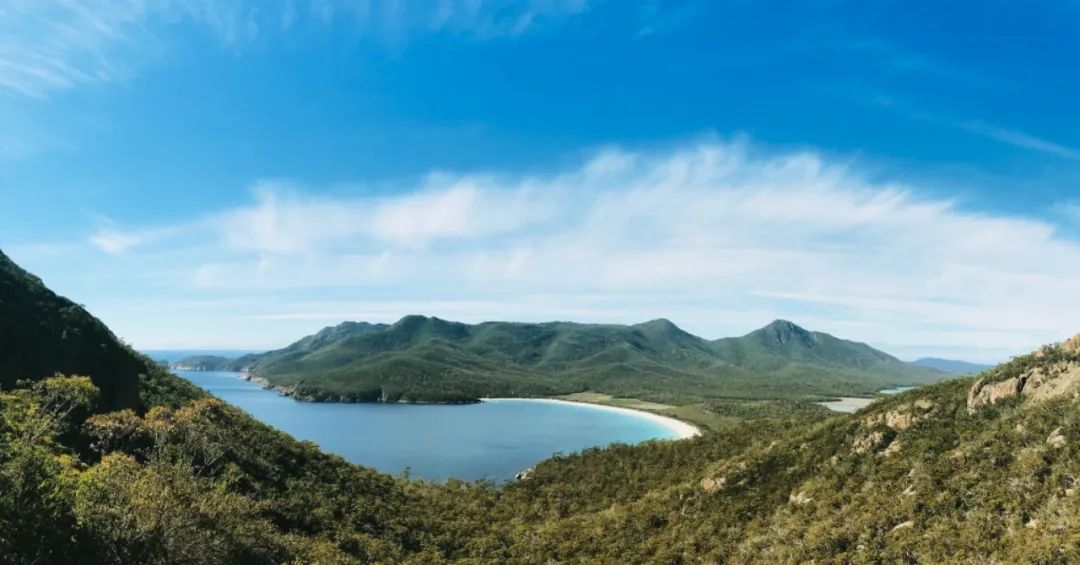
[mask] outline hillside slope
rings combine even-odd
[[[303,339],[284,349],[238,359],[228,367],[248,371],[286,393],[308,400],[462,402],[486,396],[543,396],[589,391],[681,404],[720,398],[812,398],[842,394],[871,394],[884,387],[920,384],[945,379],[947,374],[907,364],[869,346],[802,329],[791,322],[777,321],[746,336],[710,342],[686,332],[664,319],[629,326],[610,324],[488,322],[472,325],[413,315],[388,326],[347,322]]]
[[[797,425],[710,460],[689,460],[665,476],[677,480],[666,485],[659,478],[643,489],[639,476],[650,464],[631,465],[634,454],[615,450],[543,463],[525,482],[509,489],[533,491],[521,498],[553,497],[552,489],[584,501],[575,512],[540,524],[528,540],[501,557],[515,562],[541,553],[553,561],[831,563],[894,562],[921,563],[1066,563],[1080,561],[1080,401],[1080,336],[1063,344],[1047,347],[971,378],[931,385],[879,401],[856,414]]]
[[[158,389],[169,389],[187,398],[196,394],[190,385],[168,374],[150,360],[119,341],[105,325],[79,305],[54,293],[38,278],[28,273],[0,252],[0,344],[0,389],[11,389],[21,379],[37,381],[57,373],[86,375],[101,392],[101,402],[106,409],[145,408],[147,404],[145,397]],[[140,380],[149,383],[140,389]]]
[[[74,303],[55,294],[0,253],[0,391],[0,561],[7,563],[143,563],[168,564],[397,562],[427,546],[439,547],[431,539],[443,535],[439,523],[421,524],[425,501],[404,481],[350,463],[290,437],[209,396],[118,341],[105,325]],[[53,376],[58,372],[88,377]]]
[[[526,479],[506,486],[422,483],[386,476],[320,452],[313,444],[293,440],[221,402],[163,384],[177,379],[159,374],[138,380],[138,395],[151,409],[141,414],[128,410],[93,414],[94,387],[87,378],[52,378],[0,392],[0,555],[10,563],[586,563],[807,562],[830,563],[1068,563],[1080,561],[1080,335],[971,377],[932,385],[880,400],[854,415],[756,419],[688,440],[594,449],[541,462]],[[28,343],[84,329],[85,316],[62,299],[42,293],[38,279],[15,277],[5,297],[40,296],[41,300],[22,303],[24,314],[58,324],[47,328],[12,326],[9,336]],[[95,349],[77,346],[58,353],[77,373],[102,363]],[[25,366],[49,367],[57,350],[38,346],[19,355]],[[429,330],[444,344],[463,328],[436,322]],[[787,347],[791,340],[767,337],[763,345]],[[700,341],[669,351],[699,350]]]

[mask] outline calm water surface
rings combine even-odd
[[[313,441],[326,451],[338,454],[347,460],[398,475],[408,468],[412,476],[435,480],[444,480],[451,477],[467,480],[486,479],[501,481],[512,479],[515,474],[558,452],[569,453],[593,446],[604,446],[614,442],[635,443],[650,439],[675,437],[672,431],[658,423],[631,415],[580,406],[521,400],[500,400],[468,405],[419,405],[311,403],[296,401],[239,378],[239,373],[178,371],[179,375],[264,422],[300,439]]]
[[[844,397],[840,397],[839,400],[833,401],[817,402],[822,405],[831,410],[839,412],[850,413],[854,412],[874,402],[878,398]],[[896,395],[916,388],[912,386],[899,386],[901,387],[888,388],[879,390],[877,394],[884,395]]]

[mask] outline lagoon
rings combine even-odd
[[[863,397],[840,397],[836,400],[819,402],[817,403],[835,412],[850,413],[855,412],[869,405],[880,397],[873,397],[869,398]],[[914,386],[898,386],[877,391],[877,395],[883,395],[890,396],[900,394],[914,389]]]
[[[179,375],[264,422],[299,439],[313,441],[323,449],[353,462],[395,475],[408,471],[412,477],[441,481],[447,479],[508,481],[520,472],[557,453],[569,453],[613,443],[636,443],[652,439],[673,439],[683,435],[678,426],[642,415],[584,404],[523,399],[497,399],[465,405],[352,404],[300,402],[242,379],[239,373],[178,371]]]

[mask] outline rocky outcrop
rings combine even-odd
[[[726,477],[720,477],[718,478],[707,478],[701,480],[700,487],[708,494],[713,494],[724,489],[727,481]]]
[[[1061,347],[1068,354],[1080,354],[1080,334],[1077,334],[1063,343]]]
[[[807,495],[802,490],[797,493],[791,493],[789,496],[789,503],[793,505],[800,506],[808,503],[812,501],[812,498]]]
[[[1001,400],[1018,396],[1022,391],[1027,379],[1026,375],[994,383],[986,383],[984,379],[980,379],[968,390],[967,407],[969,413],[974,413],[980,406],[997,404]]]
[[[1077,385],[1080,385],[1080,363],[1061,363],[1042,371],[1034,371],[1028,378],[1021,393],[1025,396],[1037,401],[1046,400],[1065,395],[1077,389]]]
[[[883,432],[879,431],[874,431],[855,439],[852,446],[852,452],[856,454],[862,454],[873,450],[884,443],[886,438]]]
[[[868,416],[863,419],[863,425],[867,427],[882,425],[899,432],[906,430],[929,417],[934,407],[933,403],[930,399],[920,398],[911,403],[904,404],[894,409]]]
[[[1046,441],[1052,448],[1060,449],[1066,445],[1066,439],[1062,433],[1062,427],[1058,427],[1052,431]]]
[[[997,382],[987,382],[985,378],[979,380],[968,390],[967,409],[969,413],[973,413],[982,406],[995,404],[1005,399],[1022,396],[1037,402],[1052,399],[1080,390],[1080,362],[1072,361],[1064,361],[1045,366],[1034,367],[1018,376]],[[1080,348],[1080,335],[1066,343],[1072,348]]]
[[[1078,395],[1080,391],[1080,333],[1058,345],[1041,347],[1034,354],[1034,358],[1040,363],[1015,377],[1001,380],[989,380],[993,376],[981,378],[973,384],[968,393],[967,409],[972,414],[982,406],[995,404],[1006,399],[1020,397],[1037,402],[1053,399],[1069,394]]]

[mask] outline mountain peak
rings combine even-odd
[[[791,343],[798,343],[811,348],[817,340],[813,333],[790,321],[781,319],[777,319],[766,326],[752,333],[759,335],[769,345],[781,347]]]
[[[782,334],[804,334],[809,335],[811,332],[791,321],[782,319],[777,319],[761,329]]]
[[[431,318],[423,315],[415,314],[410,314],[404,316],[392,325],[397,326],[417,326],[429,321]]]
[[[681,331],[681,329],[671,321],[665,318],[659,318],[636,324],[636,326],[642,328],[653,328],[668,331],[672,330]]]
[[[791,321],[783,319],[776,319],[762,329],[771,329],[781,331],[792,331],[808,333],[808,331]]]

